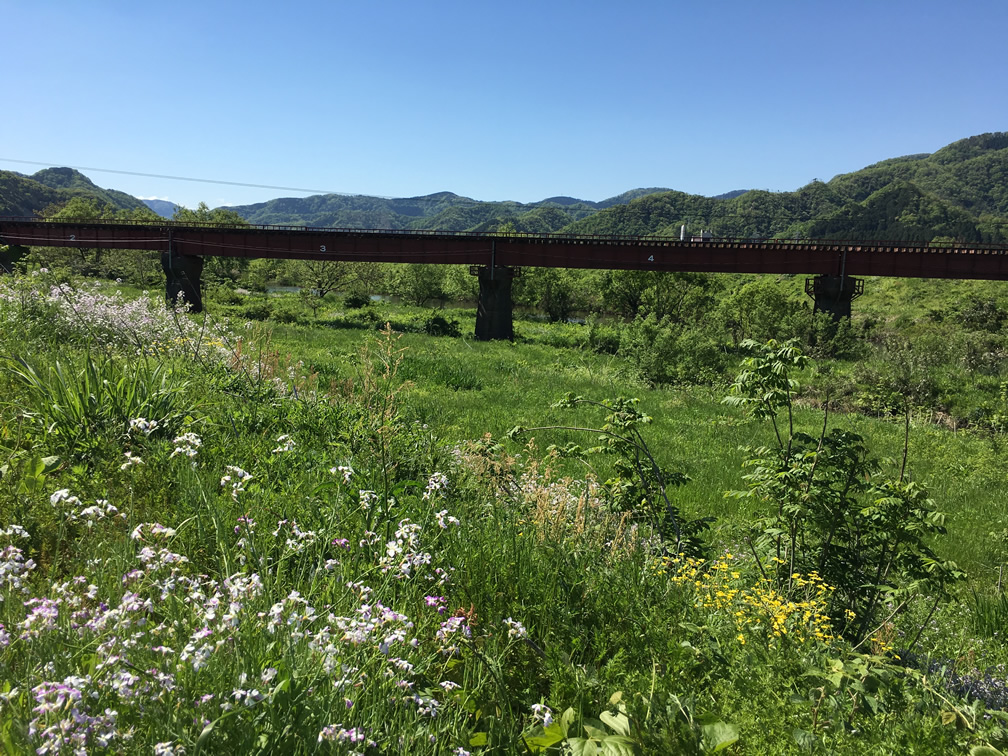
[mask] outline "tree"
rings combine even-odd
[[[204,202],[200,202],[196,209],[191,209],[181,206],[176,208],[172,221],[200,225],[217,225],[231,227],[248,226],[247,222],[235,211],[222,207],[211,209]],[[212,281],[231,284],[244,274],[249,264],[248,259],[219,256],[208,256],[205,262],[204,274]]]
[[[406,303],[422,307],[432,300],[445,299],[444,286],[445,273],[444,266],[432,264],[402,264],[397,266],[392,278],[393,292],[402,298]]]
[[[333,260],[297,260],[294,266],[295,273],[303,295],[316,316],[323,300],[328,293],[343,288],[350,274],[345,263]]]
[[[154,268],[155,253],[144,250],[127,250],[99,247],[87,248],[81,247],[73,249],[48,249],[42,254],[48,267],[68,266],[77,273],[87,275],[98,275],[113,278],[134,278],[139,283],[145,283],[148,275]],[[48,208],[43,215],[50,221],[156,221],[161,219],[148,208],[120,209],[91,197],[77,196],[62,204]]]

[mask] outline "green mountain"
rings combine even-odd
[[[230,208],[251,223],[259,224],[302,225],[318,227],[409,229],[456,231],[494,231],[506,224],[518,232],[550,232],[583,218],[597,211],[603,205],[568,197],[557,197],[535,203],[501,202],[484,202],[446,192],[401,199],[354,195],[319,195],[303,198],[283,198],[261,203]],[[619,198],[613,198],[610,203],[620,202]]]
[[[136,210],[146,207],[142,201],[121,191],[100,188],[83,174],[71,168],[51,168],[42,170],[29,177],[16,172],[0,171],[0,216],[32,216],[52,206],[63,204],[75,197],[95,199],[101,204],[108,205],[120,210]]]
[[[931,154],[916,154],[883,161],[855,172],[839,175],[827,182],[815,181],[792,192],[734,191],[710,198],[656,187],[635,189],[599,202],[561,195],[532,203],[479,201],[447,192],[409,198],[392,198],[335,194],[276,199],[266,202],[229,208],[250,223],[326,227],[437,230],[450,231],[613,234],[678,236],[684,224],[692,235],[704,231],[723,237],[823,238],[909,240],[955,239],[974,242],[1008,243],[1008,133],[989,133],[960,140]],[[99,188],[84,175],[70,168],[51,168],[29,176],[0,170],[0,215],[31,215],[75,197],[92,198],[117,209],[136,210],[145,203],[119,191]]]
[[[1008,132],[981,135],[958,141],[932,154],[911,155],[881,162],[852,173],[839,175],[826,183],[815,181],[795,191],[774,193],[762,191],[733,192],[713,198],[674,192],[650,194],[620,206],[610,207],[563,228],[566,233],[677,235],[683,223],[693,234],[703,230],[725,237],[835,238],[839,239],[928,241],[941,237],[973,242],[1008,243]]]

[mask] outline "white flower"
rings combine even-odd
[[[442,510],[435,514],[439,527],[442,529],[446,529],[451,525],[459,525],[460,521],[453,516],[448,515],[448,510]]]
[[[226,466],[225,469],[229,474],[225,474],[221,479],[220,483],[221,487],[225,487],[229,482],[231,485],[231,495],[236,502],[239,494],[245,491],[245,484],[253,478],[251,474],[236,466]]]
[[[277,447],[273,449],[273,453],[284,453],[294,451],[295,447],[295,441],[287,434],[277,437]]]
[[[52,494],[50,498],[50,504],[54,507],[64,501],[75,498],[70,495],[69,489],[60,489]]]
[[[533,713],[534,719],[541,720],[543,727],[549,727],[553,720],[553,713],[549,707],[543,704],[533,704],[531,707]]]
[[[510,616],[503,621],[508,627],[508,634],[510,638],[514,638],[521,639],[527,637],[527,631],[519,621],[513,620]]]
[[[423,500],[429,500],[433,494],[444,490],[448,484],[448,480],[447,476],[439,472],[434,472],[429,478],[428,483],[422,497]]]
[[[158,422],[154,420],[149,421],[144,418],[135,418],[130,420],[129,425],[129,431],[140,431],[146,436],[150,436],[159,426]]]
[[[128,451],[124,453],[126,460],[120,467],[120,470],[124,471],[129,469],[132,467],[144,464],[142,459],[138,456],[135,456]]]
[[[170,457],[174,457],[178,455],[183,455],[193,459],[196,456],[199,448],[202,444],[202,440],[194,433],[188,432],[175,438],[173,441],[175,448]]]
[[[330,468],[330,474],[341,474],[345,483],[349,484],[354,472],[353,468],[349,465],[341,465],[336,467]]]

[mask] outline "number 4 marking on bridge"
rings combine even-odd
[[[654,262],[654,255],[650,255],[648,259],[649,262]]]

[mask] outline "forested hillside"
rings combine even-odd
[[[336,194],[274,199],[267,202],[228,208],[251,223],[357,228],[428,229],[451,231],[677,235],[684,224],[690,232],[709,231],[715,236],[752,237],[941,240],[1000,243],[1008,241],[1008,132],[978,135],[951,144],[933,153],[895,158],[787,192],[733,191],[712,198],[659,188],[635,189],[596,203],[563,195],[528,204],[511,201],[484,202],[447,192],[402,199]],[[0,171],[0,215],[30,215],[68,202],[72,197],[87,197],[118,210],[142,208],[143,202],[121,192],[97,187],[85,176],[70,168],[52,168],[30,176]]]
[[[136,210],[146,207],[142,201],[121,191],[100,188],[83,174],[71,168],[51,168],[42,170],[29,177],[15,172],[0,171],[0,216],[30,216],[41,212],[51,206],[65,204],[75,197],[93,199],[116,210]]]
[[[1008,240],[1008,133],[997,133],[972,137],[952,144],[931,155],[915,155],[884,161],[852,173],[839,175],[828,182],[815,181],[793,192],[751,191],[715,199],[673,192],[647,195],[622,206],[607,209],[564,229],[576,233],[621,234],[675,234],[682,223],[694,231],[709,230],[716,236],[928,240],[942,238],[999,243]]]

